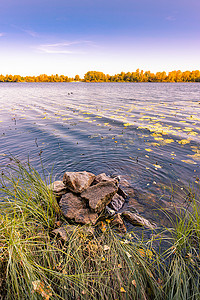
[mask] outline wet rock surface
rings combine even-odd
[[[93,181],[95,177],[95,175],[91,173],[84,171],[82,172],[65,172],[64,176],[63,177],[63,182],[65,186],[73,192],[76,193],[80,193],[82,192],[90,186]]]
[[[81,197],[87,200],[89,204],[89,206],[94,212],[98,212],[99,213],[109,204],[112,199],[112,198],[116,193],[118,189],[118,187],[111,181],[104,181],[106,182],[101,182],[88,188],[87,190],[82,193],[81,192]]]

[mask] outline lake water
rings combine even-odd
[[[159,211],[160,207],[169,207],[173,201],[178,204],[182,196],[181,191],[185,194],[185,185],[191,184],[198,185],[200,173],[199,167],[200,159],[200,83],[195,83],[0,83],[0,165],[2,169],[11,162],[11,154],[24,162],[29,158],[33,166],[40,170],[41,159],[45,168],[50,172],[53,166],[53,175],[59,181],[65,171],[79,171],[86,170],[97,174],[104,172],[108,175],[119,175],[128,180],[131,186],[136,192],[130,204],[135,206],[140,213],[159,223],[164,223]],[[179,187],[172,200],[169,186]]]

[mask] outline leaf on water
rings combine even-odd
[[[157,168],[161,168],[163,167],[157,164],[153,164],[153,166],[155,166]]]
[[[125,289],[122,287],[120,288],[120,292],[126,293]]]
[[[193,155],[186,155],[190,157],[191,157],[191,158],[196,160],[200,160],[200,153],[196,153]]]
[[[183,162],[189,164],[198,164],[192,160],[188,160],[190,159],[186,160],[180,160]]]
[[[164,142],[167,143],[171,143],[175,141],[172,139],[165,139]]]
[[[132,123],[125,123],[123,124],[125,127],[130,126],[135,124]]]
[[[154,137],[155,140],[160,141],[165,139],[161,137]]]
[[[181,139],[183,140],[178,141],[178,143],[184,145],[190,143],[190,141],[186,139]]]

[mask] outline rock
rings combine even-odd
[[[66,193],[67,193],[67,189],[63,182],[61,181],[56,181],[48,185],[48,188],[51,189],[56,196],[56,197],[60,197]]]
[[[52,231],[53,234],[58,235],[65,241],[66,241],[70,238],[73,233],[78,233],[85,234],[87,236],[93,236],[95,231],[93,227],[89,226],[90,227],[81,227],[74,225],[66,225]]]
[[[90,211],[90,209],[86,207],[86,205],[85,201],[78,196],[73,194],[74,193],[68,193],[64,195],[63,195],[59,204],[64,215],[67,219],[72,220],[78,223],[83,224],[95,224],[99,216],[95,213]]]
[[[117,229],[118,232],[125,234],[127,230],[123,220],[120,215],[121,214],[116,214],[113,219],[112,219],[110,224],[111,228]]]
[[[119,186],[118,191],[117,193],[125,199],[129,196],[128,195],[121,187],[122,186]]]
[[[130,183],[124,178],[120,176],[117,177],[119,177],[120,185],[124,187],[130,187]]]
[[[105,218],[110,217],[116,214],[116,211],[112,209],[108,206],[106,206],[105,209],[104,216]]]
[[[96,212],[99,213],[109,204],[112,198],[116,193],[118,189],[118,188],[113,182],[109,181],[104,181],[106,182],[101,182],[88,188],[87,190],[82,193],[81,192],[81,197],[87,200],[91,209]]]
[[[109,204],[109,207],[114,210],[117,211],[122,208],[123,205],[125,201],[125,199],[117,193],[117,195],[116,193]]]
[[[133,213],[129,211],[124,211],[121,215],[122,217],[130,223],[136,226],[144,226],[149,228],[152,229],[156,228],[156,225],[151,223],[148,220],[136,213]]]
[[[118,184],[118,180],[114,179],[116,178],[111,178],[104,173],[100,173],[102,174],[97,175],[94,180],[93,183],[93,185],[101,182],[105,182],[108,181],[112,182],[116,184]]]
[[[93,181],[95,177],[95,175],[91,173],[84,171],[82,172],[65,172],[64,176],[63,177],[63,182],[67,188],[76,193],[80,193],[82,192],[90,186]]]

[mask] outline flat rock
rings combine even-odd
[[[73,233],[82,233],[88,236],[93,236],[95,231],[93,227],[89,226],[90,227],[85,227],[85,226],[80,228],[79,226],[73,225],[66,225],[59,228],[53,230],[52,233],[56,235],[58,235],[65,241],[66,241],[70,238]]]
[[[104,173],[100,173],[102,174],[98,174],[95,178],[93,182],[93,185],[98,183],[103,182],[109,181],[114,183],[117,184],[118,182],[119,181],[114,178],[112,178],[108,176]]]
[[[67,219],[75,221],[76,223],[85,224],[95,224],[99,216],[95,213],[90,211],[90,209],[86,207],[86,204],[84,200],[80,197],[72,193],[68,193],[64,195],[63,195],[59,204],[62,212]]]
[[[114,195],[110,203],[109,202],[109,207],[114,210],[117,211],[122,208],[123,205],[125,201],[125,199],[117,193],[117,194]]]
[[[126,227],[123,220],[120,215],[121,214],[116,214],[113,219],[112,219],[110,224],[111,228],[113,228],[117,230],[119,232],[125,234],[127,231]]]
[[[66,187],[62,181],[56,181],[48,185],[48,188],[51,189],[56,196],[56,197],[60,197],[66,193],[68,192],[66,191],[68,191]]]
[[[93,181],[95,177],[95,175],[91,173],[84,171],[82,172],[65,172],[64,176],[63,177],[63,182],[66,187],[73,192],[77,193],[81,193],[82,192],[90,186]]]
[[[156,228],[156,225],[151,223],[148,220],[136,213],[133,213],[129,211],[124,211],[121,215],[125,220],[132,224],[136,226],[142,226],[152,229]]]
[[[104,181],[106,182],[101,182],[88,188],[87,190],[82,193],[81,192],[81,197],[87,200],[91,209],[96,212],[99,213],[109,204],[112,198],[116,193],[118,189],[118,187],[113,182],[109,181]]]

